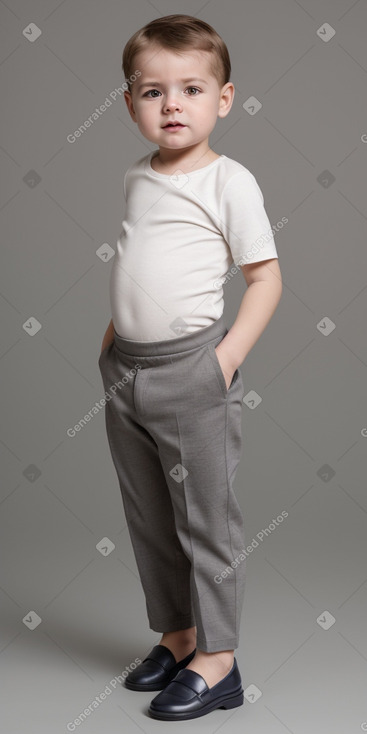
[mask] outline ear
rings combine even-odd
[[[226,117],[230,110],[232,106],[234,98],[235,92],[235,88],[232,82],[227,82],[222,88],[220,92],[219,106],[218,113],[218,117],[222,118]]]
[[[129,111],[130,115],[134,122],[137,122],[136,118],[136,114],[133,105],[132,96],[130,92],[126,91],[124,91],[124,95],[125,101]]]

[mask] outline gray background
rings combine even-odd
[[[244,450],[235,485],[244,516],[247,545],[283,511],[289,514],[248,556],[246,593],[237,658],[248,700],[234,711],[219,710],[189,723],[164,724],[149,718],[145,710],[154,694],[131,692],[118,684],[76,730],[90,734],[170,730],[293,733],[353,734],[367,729],[366,539],[367,521],[366,476],[367,417],[366,384],[366,249],[367,61],[365,0],[269,0],[189,2],[93,0],[1,1],[0,83],[2,108],[1,161],[1,407],[1,681],[3,734],[62,732],[136,657],[142,659],[161,636],[148,628],[145,605],[105,433],[103,409],[73,438],[66,434],[104,394],[97,362],[105,329],[110,319],[108,283],[111,264],[96,253],[115,248],[123,214],[122,176],[131,162],[154,149],[130,118],[122,96],[72,145],[66,139],[123,80],[121,52],[131,34],[157,16],[183,12],[201,17],[216,28],[230,49],[236,95],[229,117],[218,121],[210,140],[213,149],[241,162],[255,174],[263,192],[271,225],[286,217],[289,221],[275,237],[284,284],[281,302],[272,320],[241,368],[245,386],[243,413]],[[225,313],[229,328],[234,321],[246,284],[240,272],[225,287]],[[253,116],[242,105],[254,95],[263,107]],[[43,32],[33,43],[22,33],[33,22]],[[336,33],[327,43],[316,33],[328,22]],[[263,399],[254,410],[247,405],[245,396],[253,390]],[[95,547],[107,537],[116,547],[106,556]],[[31,337],[30,318],[38,319],[42,328]],[[325,318],[336,326],[327,336]],[[330,628],[323,620],[330,614],[336,619]],[[32,630],[32,623],[38,614],[42,622]]]

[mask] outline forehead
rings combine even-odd
[[[152,44],[147,48],[137,54],[134,60],[134,64],[141,72],[140,83],[144,82],[148,77],[156,80],[160,79],[168,81],[177,78],[193,76],[192,78],[196,77],[200,71],[200,77],[207,78],[208,82],[213,78],[209,65],[209,52],[194,49],[190,49],[182,51],[176,51],[160,47]]]

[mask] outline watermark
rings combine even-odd
[[[259,543],[254,537],[252,542],[231,562],[230,566],[228,566],[219,574],[213,577],[214,581],[218,584],[222,583],[223,579],[230,575],[236,567],[252,553],[255,548],[259,546]],[[263,529],[257,533],[256,537],[261,542],[269,535],[270,535],[277,526],[282,523],[289,513],[287,511],[283,511],[275,520],[274,518],[267,528]]]
[[[84,416],[79,422],[72,427],[69,427],[66,431],[68,437],[74,437],[93,417],[99,413],[109,400],[117,393],[117,389],[124,387],[127,383],[137,372],[140,368],[140,364],[136,364],[121,380],[111,384],[110,389],[112,394],[107,390],[104,395],[99,401],[95,402],[91,409]]]
[[[240,260],[238,264],[247,264],[246,260],[251,258],[261,250],[261,249],[268,241],[273,239],[273,235],[281,229],[283,228],[284,224],[289,221],[287,217],[283,217],[277,224],[272,226],[269,231],[265,234],[260,236],[253,244],[250,249],[246,252],[244,256],[245,260]]]
[[[128,85],[134,82],[141,74],[141,70],[135,70],[135,73],[130,76],[129,80],[125,80],[120,87],[113,89],[105,99],[104,103],[97,107],[95,109],[91,115],[72,133],[68,134],[66,139],[70,143],[74,143],[95,121],[99,119],[106,110],[106,109],[112,105],[112,101],[114,101],[126,91],[130,91]]]
[[[136,658],[134,662],[123,671],[121,675],[116,676],[110,680],[103,691],[97,695],[85,709],[72,721],[67,723],[66,728],[68,732],[72,732],[85,721],[87,717],[91,715],[100,705],[113,691],[117,686],[117,685],[121,683],[131,670],[133,670],[142,662],[140,658]]]
[[[240,259],[236,265],[232,266],[230,270],[221,278],[214,281],[214,287],[218,290],[227,282],[229,282],[239,271],[241,266],[248,264],[254,256],[256,254],[261,251],[261,248],[269,241],[273,239],[273,235],[281,229],[289,221],[287,217],[283,217],[277,224],[272,226],[268,232],[262,235],[255,241],[251,247]]]

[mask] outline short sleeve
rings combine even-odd
[[[264,205],[264,197],[254,175],[244,167],[243,170],[233,175],[227,182],[223,188],[220,205],[220,219],[219,226],[232,254],[235,265],[243,265],[272,258],[278,258],[273,232]]]

